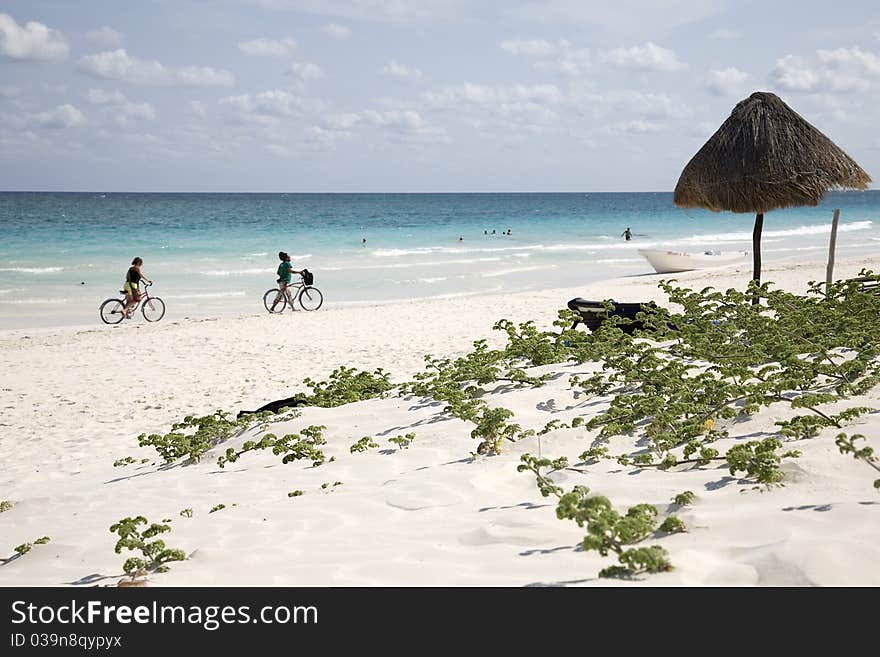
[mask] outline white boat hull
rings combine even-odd
[[[641,249],[637,252],[647,259],[657,273],[671,273],[717,267],[741,262],[748,256],[747,252],[692,253],[670,251]]]

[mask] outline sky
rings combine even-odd
[[[755,91],[773,91],[854,158],[876,181],[880,178],[880,9],[875,0],[829,2],[768,0],[504,0],[0,0],[0,190],[210,192],[443,192],[672,191],[685,164],[725,120],[736,103]]]

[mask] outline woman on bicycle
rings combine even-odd
[[[123,287],[126,297],[126,303],[123,312],[126,318],[130,318],[131,313],[141,299],[142,294],[139,288],[139,283],[141,279],[145,280],[148,284],[152,284],[152,280],[148,279],[142,274],[141,269],[143,262],[141,257],[135,257],[132,262],[132,266],[128,269]]]
[[[290,256],[286,252],[280,251],[278,255],[281,262],[277,270],[279,288],[286,296],[288,295],[287,288],[291,282],[293,273],[301,274],[301,272],[293,269]],[[293,307],[292,301],[290,306]]]

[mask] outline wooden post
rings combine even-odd
[[[832,282],[835,261],[836,239],[840,209],[834,209],[833,216],[829,248],[829,254],[826,275],[826,295]]]
[[[761,257],[760,246],[763,223],[763,213],[757,213],[753,231],[753,280],[760,284],[761,274]],[[760,302],[757,294],[753,296],[752,304],[756,305]]]

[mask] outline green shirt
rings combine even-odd
[[[286,284],[290,284],[292,278],[291,273],[293,269],[292,264],[288,261],[283,261],[279,266],[277,272],[279,278],[283,280]]]

